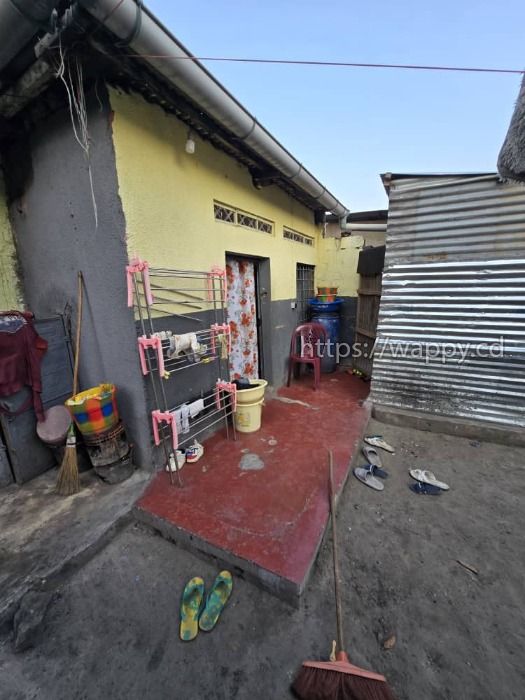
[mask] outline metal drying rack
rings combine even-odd
[[[138,347],[142,373],[149,377],[156,409],[151,412],[153,434],[156,446],[162,445],[171,481],[174,485],[173,472],[174,464],[178,486],[183,485],[174,452],[224,420],[227,437],[230,437],[229,418],[236,412],[236,385],[220,377],[229,376],[229,355],[231,351],[231,333],[226,318],[226,283],[225,270],[214,266],[210,272],[150,267],[146,261],[135,259],[126,267],[128,299],[128,307],[134,307],[141,332],[138,337]],[[217,362],[217,382],[199,400],[170,406],[164,385],[179,372],[190,367],[202,366]],[[210,326],[179,335],[159,328],[158,321],[166,316],[205,325],[205,320],[187,313],[192,309],[211,312],[214,321]],[[177,345],[179,338],[190,335],[194,344],[179,351]],[[198,403],[199,410],[194,416],[188,415],[191,407]],[[236,440],[235,422],[232,417],[233,436]]]

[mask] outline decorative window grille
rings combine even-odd
[[[232,209],[223,205],[214,202],[214,216],[216,220],[232,223],[235,223],[235,218],[236,212]]]
[[[299,263],[297,263],[296,272],[296,290],[298,321],[301,322],[308,320],[308,300],[315,296],[314,282],[315,266]]]
[[[284,227],[283,230],[283,238],[302,244],[312,247],[314,246],[314,238],[291,229]]]
[[[236,225],[269,234],[273,234],[273,223],[270,221],[257,216],[218,202],[214,202],[214,216],[215,220]]]

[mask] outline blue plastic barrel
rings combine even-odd
[[[335,372],[337,363],[336,348],[339,341],[340,333],[340,315],[343,299],[337,299],[332,302],[322,302],[315,299],[310,299],[309,302],[311,321],[322,324],[325,329],[327,336],[327,345],[323,350],[321,362],[321,371],[325,373]]]

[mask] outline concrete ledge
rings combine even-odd
[[[372,416],[380,422],[398,426],[409,427],[424,431],[451,435],[473,439],[481,441],[519,446],[525,446],[525,429],[517,428],[481,421],[477,421],[446,416],[440,416],[386,406],[373,404]]]
[[[6,632],[23,596],[31,589],[47,590],[58,588],[63,580],[84,565],[110,542],[116,534],[130,523],[132,505],[143,492],[149,480],[149,474],[139,469],[126,481],[114,486],[103,484],[91,470],[81,475],[83,489],[78,494],[65,498],[55,495],[56,470],[51,470],[21,487],[14,485],[3,490],[0,499],[0,549],[2,556],[0,575],[1,588],[0,599],[0,633]]]
[[[135,505],[132,513],[137,521],[157,532],[165,539],[196,555],[217,562],[221,568],[228,568],[236,575],[242,577],[266,591],[276,596],[295,607],[299,607],[299,597],[303,591],[305,582],[298,584],[265,569],[252,562],[235,555],[233,552],[225,550],[208,542],[200,537],[162,518]]]

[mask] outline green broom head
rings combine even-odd
[[[304,662],[300,671],[292,686],[293,691],[300,700],[395,700],[384,676],[358,667],[350,663],[345,652],[337,652],[336,661],[321,662],[311,661]]]

